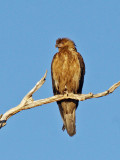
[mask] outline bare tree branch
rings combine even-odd
[[[65,99],[75,99],[81,101],[82,101],[93,98],[97,98],[105,96],[111,93],[117,88],[120,86],[120,81],[116,83],[107,90],[101,93],[95,94],[91,93],[87,94],[75,94],[71,93],[62,95],[58,95],[47,98],[34,101],[32,97],[33,94],[44,84],[46,76],[47,76],[47,70],[46,72],[42,79],[38,82],[37,83],[31,90],[28,94],[24,97],[19,105],[9,110],[5,113],[0,115],[0,128],[1,128],[6,125],[6,121],[12,116],[17,113],[23,110],[30,109],[35,107],[40,106],[44,104],[53,103],[51,102],[59,101]]]

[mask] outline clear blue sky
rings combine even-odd
[[[0,3],[0,114],[4,113],[9,109],[18,105],[23,97],[40,79],[44,74],[47,68],[48,73],[46,82],[38,92],[33,95],[35,100],[52,96],[51,73],[50,68],[53,55],[58,51],[55,48],[55,42],[57,38],[66,37],[70,38],[76,43],[78,51],[82,54],[86,65],[86,72],[83,93],[90,93],[88,92],[98,93],[107,89],[112,85],[120,80],[120,0],[58,0],[31,0],[27,1],[23,0],[1,0]],[[7,160],[58,160],[120,160],[120,87],[112,94],[103,98],[87,100],[80,103],[76,113],[76,117],[77,134],[72,138],[67,135],[67,133],[62,131],[62,120],[56,103],[52,103],[19,113],[9,119],[6,126],[0,130],[0,160]]]

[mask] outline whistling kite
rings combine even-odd
[[[71,93],[78,94],[76,93],[80,94],[82,91],[83,81],[84,83],[85,65],[82,56],[77,51],[75,43],[71,40],[67,38],[60,38],[56,40],[56,44],[55,47],[57,47],[59,51],[59,52],[54,55],[51,66],[51,71],[52,81],[53,91],[54,95],[61,94]],[[62,100],[57,102],[63,122],[63,130],[66,129],[68,134],[71,136],[72,136],[76,133],[75,118],[75,112],[77,108],[78,104],[78,100],[68,99],[64,100]]]

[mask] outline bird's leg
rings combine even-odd
[[[64,95],[65,93],[68,97],[68,92],[66,84],[65,86]]]

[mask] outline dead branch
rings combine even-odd
[[[75,99],[81,101],[82,101],[93,98],[97,98],[105,96],[111,93],[117,88],[120,86],[120,81],[116,83],[107,90],[101,93],[95,94],[91,93],[87,94],[75,94],[71,93],[63,95],[58,95],[47,98],[34,101],[32,97],[32,96],[44,83],[46,79],[45,79],[47,75],[47,70],[46,72],[42,79],[38,82],[37,83],[31,90],[32,91],[29,91],[27,95],[24,97],[19,105],[7,111],[3,114],[0,115],[0,128],[1,128],[6,125],[6,121],[12,116],[17,113],[23,110],[30,109],[35,107],[40,106],[44,104],[53,103],[51,102],[59,101],[65,99]]]

